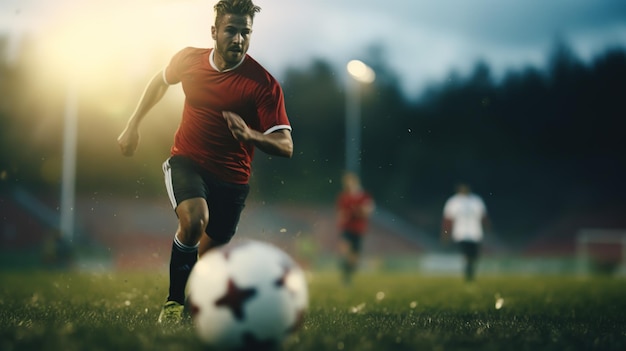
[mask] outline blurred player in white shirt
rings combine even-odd
[[[444,205],[442,227],[442,238],[445,243],[451,240],[458,246],[464,256],[465,262],[464,276],[467,281],[472,281],[475,276],[475,269],[480,249],[480,245],[483,239],[483,226],[488,226],[488,220],[486,207],[480,196],[472,193],[470,187],[466,184],[462,183],[457,186],[457,190],[456,194],[449,198]]]

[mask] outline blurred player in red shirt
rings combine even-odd
[[[341,256],[341,267],[343,278],[345,283],[350,283],[353,275],[356,270],[362,247],[362,241],[368,227],[370,217],[375,208],[375,204],[370,194],[363,190],[359,177],[355,173],[348,172],[343,175],[343,189],[336,201],[338,226],[341,232],[339,249]]]

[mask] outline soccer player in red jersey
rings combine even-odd
[[[370,194],[363,190],[359,177],[352,172],[348,172],[343,175],[343,189],[336,201],[338,225],[341,232],[340,243],[339,249],[342,256],[341,263],[341,269],[343,276],[344,283],[350,283],[358,263],[362,246],[362,241],[367,229],[369,223],[369,219],[374,209],[375,205],[373,199]]]
[[[197,258],[212,248],[228,243],[234,234],[249,191],[249,181],[255,148],[272,155],[291,158],[293,151],[290,123],[285,108],[282,89],[276,79],[248,54],[254,16],[261,10],[250,0],[220,0],[214,7],[216,18],[211,30],[214,48],[208,49],[186,47],[173,56],[167,67],[152,78],[118,140],[123,155],[132,157],[139,143],[139,124],[150,110],[165,94],[169,85],[181,83],[185,94],[185,99],[181,122],[176,132],[170,156],[163,164],[167,191],[179,223],[173,241],[170,262],[170,279],[169,294],[158,321],[169,325],[179,323],[183,317],[186,283]]]

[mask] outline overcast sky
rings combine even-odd
[[[305,66],[315,58],[325,59],[341,68],[351,58],[363,58],[369,46],[378,45],[384,49],[387,62],[400,78],[404,88],[410,94],[417,94],[429,81],[441,81],[453,69],[465,74],[480,59],[487,61],[497,73],[528,65],[542,66],[555,39],[559,37],[567,41],[582,59],[589,59],[610,46],[626,47],[626,0],[346,0],[256,0],[262,10],[255,20],[254,33],[250,53],[278,77],[289,66]],[[96,22],[113,34],[120,27],[127,35],[117,35],[111,42],[125,36],[136,43],[122,46],[127,52],[140,44],[151,46],[173,53],[184,46],[212,46],[209,34],[213,1],[183,0],[1,0],[0,5],[0,30],[10,35],[11,49],[6,57],[14,59],[22,37],[29,34],[43,36],[62,23],[76,23],[72,29],[80,33],[80,26],[95,22],[89,16],[108,16],[106,20]],[[100,42],[108,42],[106,38],[99,37]]]

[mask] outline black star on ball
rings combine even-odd
[[[240,321],[243,320],[244,316],[243,308],[246,301],[253,297],[256,293],[256,289],[252,288],[240,288],[234,283],[232,279],[229,279],[226,293],[215,302],[215,306],[225,306],[231,310],[236,319]]]

